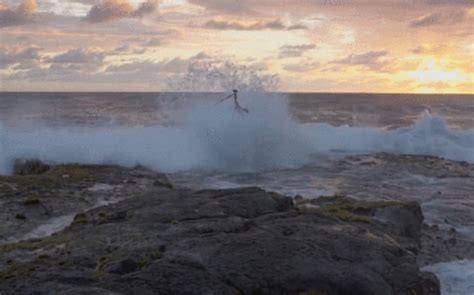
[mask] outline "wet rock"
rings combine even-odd
[[[418,203],[414,202],[409,202],[398,205],[394,205],[381,208],[376,210],[375,217],[376,217],[385,222],[389,222],[396,231],[400,235],[412,238],[419,244],[421,235],[421,226],[424,218],[420,207]]]
[[[439,263],[465,259],[472,260],[474,259],[474,240],[467,238],[456,232],[454,232],[450,229],[437,227],[435,228],[428,226],[422,228],[423,229],[421,237],[422,246],[422,250],[418,256],[417,259],[420,266],[425,266]]]
[[[171,189],[165,185],[156,187],[153,183],[159,179],[164,185],[169,181],[165,175],[142,167],[128,168],[106,165],[90,165],[72,164],[51,166],[46,170],[45,165],[35,160],[23,161],[19,160],[16,167],[17,173],[22,175],[0,176],[0,240],[0,244],[19,240],[30,237],[41,237],[46,234],[61,230],[68,225],[66,221],[79,212],[85,212],[95,207],[116,202],[128,198],[132,198],[152,190],[157,192]],[[118,222],[125,217],[119,213],[117,216],[107,216],[106,222]],[[89,222],[93,219],[89,217],[85,219],[78,219],[79,224]],[[22,221],[19,227],[19,220],[14,217],[17,212],[23,216],[17,216]],[[126,183],[129,179],[134,183]]]

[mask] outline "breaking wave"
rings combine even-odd
[[[464,260],[462,261],[457,261],[437,264],[428,266],[423,268],[424,271],[428,271],[433,272],[437,275],[440,280],[441,284],[441,294],[451,294],[455,295],[458,294],[460,295],[465,294],[474,294],[474,261]]]
[[[0,127],[0,173],[8,173],[15,158],[36,158],[44,161],[58,163],[111,163],[129,166],[140,164],[165,172],[174,172],[196,169],[232,172],[257,171],[299,167],[308,163],[314,154],[341,151],[348,153],[385,152],[431,155],[474,163],[474,129],[466,130],[449,128],[441,117],[425,112],[413,126],[390,130],[367,127],[334,126],[324,123],[311,123],[301,124],[289,114],[287,101],[284,96],[278,97],[267,94],[248,94],[240,102],[251,110],[248,115],[243,116],[234,111],[232,100],[218,105],[208,102],[190,102],[183,107],[169,111],[175,122],[170,126],[101,127],[87,128],[70,127],[58,128],[39,127],[29,128]]]

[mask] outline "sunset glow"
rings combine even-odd
[[[209,60],[224,61],[255,68],[269,75],[277,75],[280,81],[278,91],[311,92],[395,92],[474,93],[473,33],[474,13],[473,2],[460,0],[451,1],[353,0],[332,1],[216,0],[96,0],[70,0],[66,1],[50,0],[0,0],[0,91],[83,91],[155,91],[170,90],[165,81],[176,78],[194,61],[205,56]]]

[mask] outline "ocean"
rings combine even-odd
[[[251,110],[249,116],[242,116],[235,112],[231,100],[215,105],[225,94],[147,93],[0,93],[0,118],[3,155],[0,161],[0,171],[6,172],[8,163],[13,157],[29,156],[51,161],[112,162],[129,165],[139,163],[166,172],[201,171],[240,172],[258,172],[300,167],[333,155],[350,153],[385,152],[431,155],[456,160],[474,162],[474,95],[360,94],[274,94],[242,93],[239,102]]]
[[[422,204],[426,223],[455,228],[466,239],[474,241],[474,185],[468,181],[419,173],[416,168],[399,170],[377,165],[383,161],[376,157],[369,161],[370,165],[356,168],[342,165],[347,157],[356,155],[397,154],[438,157],[474,164],[474,95],[355,94],[310,93],[304,94],[282,93],[248,93],[239,93],[239,103],[250,111],[245,116],[236,112],[232,99],[218,103],[227,93],[0,93],[0,173],[8,174],[15,158],[34,158],[53,163],[110,163],[131,166],[139,164],[168,174],[174,183],[194,188],[228,188],[246,186],[255,186],[292,196],[301,195],[307,198],[316,198],[323,195],[341,194],[365,199],[416,200]],[[474,261],[456,261],[427,267],[442,277],[443,288],[460,288],[461,292],[474,292],[473,277]]]

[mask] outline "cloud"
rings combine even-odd
[[[174,76],[168,80],[167,87],[169,90],[178,91],[227,91],[231,89],[239,89],[245,91],[272,91],[276,90],[280,80],[278,75],[266,73],[268,66],[264,62],[250,63],[244,63],[236,62],[231,58],[227,57],[211,56],[201,53],[192,57],[188,61],[187,70]]]
[[[15,71],[5,77],[5,79],[12,80],[47,81],[85,82],[94,83],[106,79],[102,72],[108,52],[102,51],[95,49],[72,49],[56,55],[50,56],[44,56],[40,57],[36,51],[30,49],[30,51],[26,51],[18,55],[26,61],[16,65],[14,69],[20,71]],[[39,61],[34,63],[30,61]]]
[[[240,14],[243,12],[254,12],[258,9],[302,6],[303,7],[333,7],[337,8],[346,7],[365,7],[369,6],[378,7],[384,6],[395,7],[405,7],[408,5],[435,5],[439,6],[446,5],[472,6],[472,0],[396,0],[301,0],[297,1],[291,0],[282,0],[278,1],[272,0],[198,0],[188,0],[189,3],[204,7],[210,10],[225,12],[234,14],[236,13]]]
[[[471,6],[473,5],[472,0],[418,0],[418,2],[419,2],[432,5],[454,5]]]
[[[108,54],[113,55],[120,55],[139,54],[145,54],[147,50],[147,48],[145,48],[135,47],[128,44],[124,44],[114,49]]]
[[[279,48],[279,58],[298,57],[303,56],[301,55],[307,51],[317,48],[315,44],[302,44],[298,45],[285,45]]]
[[[158,1],[156,0],[149,0],[139,5],[141,6],[139,6],[132,14],[132,16],[137,17],[143,17],[144,15],[153,13],[158,7]]]
[[[85,18],[86,21],[93,23],[99,23],[104,22],[111,21],[124,18],[139,18],[144,16],[153,12],[157,9],[158,5],[158,0],[149,0],[143,3],[136,9],[126,0],[105,0],[100,3],[93,6]]]
[[[36,0],[25,0],[15,9],[0,6],[0,27],[21,25],[25,24],[30,23],[34,20],[34,13],[37,9],[38,5]]]
[[[414,28],[442,25],[453,24],[463,22],[467,17],[466,11],[461,10],[456,11],[446,12],[438,12],[425,15],[421,17],[410,22],[410,26]]]
[[[67,0],[70,2],[74,2],[84,4],[91,5],[93,5],[97,4],[98,1],[96,0]]]
[[[413,49],[412,52],[415,54],[430,54],[443,52],[447,49],[445,45],[438,44],[436,45],[426,44],[422,44]]]
[[[277,76],[264,74],[268,69],[267,64],[260,62],[240,64],[233,62],[232,58],[210,55],[204,52],[201,52],[188,58],[177,57],[158,61],[154,60],[138,60],[122,64],[109,65],[105,71],[106,75],[110,77],[129,77],[129,80],[137,80],[141,82],[149,82],[164,81],[166,90],[182,91],[184,90],[191,91],[221,91],[231,89],[234,87],[241,89],[257,89],[270,87],[277,83]]]
[[[259,21],[251,23],[244,23],[232,21],[212,20],[207,21],[203,26],[205,28],[217,30],[239,30],[243,31],[262,30],[298,30],[307,29],[307,27],[303,25],[288,25],[284,24],[281,20],[275,19],[277,20],[265,21]]]
[[[57,64],[101,64],[104,60],[106,56],[106,52],[99,51],[80,49],[73,49],[57,55],[50,58],[46,59],[47,62]]]
[[[381,67],[384,63],[382,59],[388,55],[388,51],[370,51],[365,53],[359,54],[352,54],[342,59],[333,61],[330,63],[339,64],[352,65],[356,65],[365,66],[373,69],[377,69]]]
[[[124,52],[129,52],[131,48],[132,47],[128,44],[123,44],[125,45],[122,45],[116,48],[115,49],[114,51],[119,53]]]
[[[189,61],[178,57],[170,60],[165,60],[157,62],[151,60],[131,62],[123,64],[117,65],[111,65],[106,68],[105,72],[110,73],[178,73],[182,72],[187,68]]]
[[[11,65],[18,64],[34,62],[38,62],[42,59],[39,53],[41,49],[37,47],[30,47],[25,49],[18,49],[8,50],[2,49],[0,52],[0,69],[3,69]]]
[[[252,1],[244,0],[245,1],[223,0],[188,0],[189,3],[203,7],[210,10],[218,11],[232,14],[241,13],[251,14],[256,13],[252,9],[253,4]]]
[[[160,38],[154,37],[146,41],[142,44],[142,46],[147,47],[155,47],[159,46],[163,44],[163,40]]]
[[[283,69],[287,71],[292,72],[302,73],[312,71],[320,67],[320,63],[313,61],[308,60],[308,61],[297,63],[287,64],[283,65]]]

